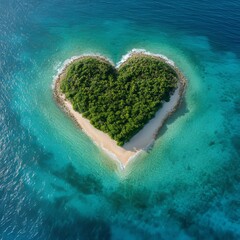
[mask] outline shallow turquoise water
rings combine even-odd
[[[240,81],[240,50],[239,46],[240,4],[236,1],[200,2],[184,2],[171,4],[167,1],[114,2],[94,1],[71,1],[67,3],[63,1],[0,1],[0,44],[1,48],[0,71],[0,197],[1,201],[0,214],[0,238],[5,239],[240,239],[240,177],[239,173],[240,169]],[[66,59],[85,53],[99,53],[109,58],[116,64],[131,48],[142,48],[154,53],[162,54],[173,60],[188,79],[188,88],[181,109],[168,120],[153,148],[131,163],[123,173],[116,164],[105,156],[59,108],[53,99],[52,90],[53,78]]]

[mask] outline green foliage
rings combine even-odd
[[[61,90],[71,102],[75,110],[83,114],[84,117],[88,118],[93,125],[102,131],[107,133],[121,145],[130,140],[132,136],[136,134],[155,114],[160,107],[163,101],[169,101],[170,95],[177,85],[177,74],[169,65],[151,56],[142,55],[132,57],[117,70],[108,62],[96,57],[85,57],[71,64],[66,70],[66,74],[61,83]]]

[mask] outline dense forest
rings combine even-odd
[[[169,101],[170,96],[177,85],[177,75],[173,68],[159,59],[146,55],[136,55],[128,59],[118,70],[108,62],[97,57],[84,57],[67,66],[66,73],[61,82],[61,90],[71,102],[75,110],[83,114],[83,116],[89,119],[92,125],[104,132],[108,133],[120,146],[127,142],[155,115],[156,111],[160,108],[163,101]]]

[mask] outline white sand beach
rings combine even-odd
[[[91,138],[94,143],[100,147],[103,151],[120,164],[122,168],[125,168],[129,161],[135,157],[143,151],[148,149],[154,142],[161,127],[166,120],[177,108],[181,101],[184,91],[186,83],[184,78],[178,70],[174,67],[177,72],[179,76],[179,80],[177,88],[172,95],[169,102],[165,102],[159,111],[158,110],[154,118],[152,119],[127,143],[125,143],[122,147],[117,145],[116,141],[112,139],[109,135],[97,129],[91,124],[89,120],[85,118],[78,112],[74,110],[71,104],[60,91],[60,83],[62,78],[64,74],[64,68],[62,72],[58,76],[55,82],[54,90],[57,100],[64,108],[70,116],[72,116],[74,119],[87,135]],[[128,59],[126,58],[123,62],[124,62]],[[164,62],[166,60],[161,58]]]

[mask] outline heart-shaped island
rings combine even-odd
[[[125,167],[128,162],[141,151],[147,149],[154,141],[160,129],[164,122],[177,108],[182,98],[185,89],[186,83],[185,79],[179,70],[169,61],[161,56],[139,51],[133,51],[116,67],[107,59],[103,57],[92,55],[78,57],[67,64],[58,76],[55,82],[55,95],[58,102],[76,121],[80,126],[93,141],[112,157],[120,162],[122,167]]]

